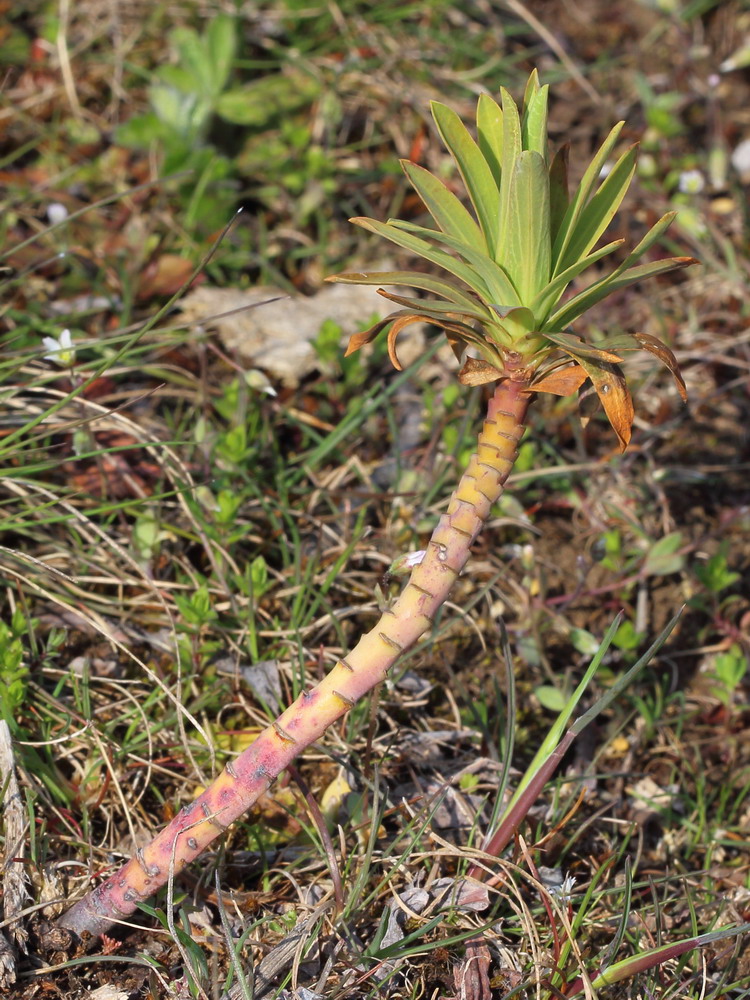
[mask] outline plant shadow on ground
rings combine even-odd
[[[672,16],[635,3],[560,6],[553,29],[544,29],[549,4],[436,8],[433,16],[384,4],[378,17],[341,5],[347,52],[329,20],[307,20],[292,3],[259,5],[258,21],[244,23],[237,79],[216,78],[195,154],[151,121],[160,85],[185,96],[185,77],[154,77],[166,28],[157,11],[146,18],[132,57],[75,18],[60,35],[77,55],[73,80],[51,55],[57,26],[30,17],[13,27],[19,62],[4,98],[4,336],[2,407],[2,711],[11,729],[26,811],[25,847],[4,845],[5,866],[24,872],[32,953],[7,995],[79,997],[106,983],[128,995],[242,994],[242,978],[255,965],[255,996],[298,985],[321,995],[459,996],[468,940],[484,934],[476,998],[503,997],[551,977],[565,919],[515,866],[536,868],[545,886],[574,875],[567,917],[574,929],[566,972],[749,918],[750,823],[748,517],[747,179],[728,159],[750,127],[747,69],[724,69],[748,30],[741,4],[682,4]],[[704,261],[701,273],[624,295],[592,319],[600,328],[649,331],[673,344],[689,387],[688,409],[649,363],[640,361],[635,441],[624,458],[613,459],[613,437],[588,402],[544,402],[533,417],[510,493],[475,546],[471,577],[461,581],[430,642],[411,655],[374,701],[360,706],[227,836],[224,847],[174,886],[178,915],[159,897],[148,924],[90,957],[56,954],[49,926],[58,900],[109,870],[159,827],[311,677],[320,677],[376,614],[392,558],[423,543],[472,446],[480,401],[451,385],[443,355],[403,376],[389,372],[382,350],[338,362],[335,329],[317,338],[318,364],[296,387],[245,369],[208,328],[140,327],[191,275],[232,208],[242,202],[251,220],[227,237],[203,272],[210,283],[315,291],[323,273],[364,262],[372,249],[346,227],[347,214],[421,213],[396,173],[395,152],[440,169],[442,155],[424,123],[428,98],[449,95],[469,116],[477,86],[517,88],[532,60],[561,96],[550,113],[557,139],[588,155],[614,118],[625,117],[633,140],[644,134],[639,186],[612,237],[640,234],[668,206],[682,209],[672,240]],[[511,787],[619,609],[627,612],[598,683],[612,683],[683,603],[682,622],[647,674],[571,752],[491,886],[485,909],[462,897],[443,907],[432,886],[465,872],[491,821],[508,754],[508,685],[500,621],[506,624],[514,659],[516,712]],[[750,980],[746,954],[731,940],[682,958],[617,989],[660,996],[740,996]],[[40,335],[58,336],[64,324],[74,329],[75,366],[43,362]],[[262,80],[314,81],[265,116]],[[166,172],[191,169],[191,178],[156,182],[149,150],[159,140],[173,153]],[[254,87],[255,120],[237,122],[234,86]],[[91,202],[142,182],[144,189],[92,209]],[[111,76],[127,82],[133,108],[114,108],[120,98]],[[138,125],[112,139],[114,114]],[[51,203],[64,204],[69,216],[56,231]],[[346,888],[343,914],[335,914],[336,879]],[[696,192],[684,176],[697,169],[706,185]],[[186,119],[175,113],[168,126],[185,137]],[[184,28],[206,25],[188,8]],[[414,889],[433,893],[419,910]]]

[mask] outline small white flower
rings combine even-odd
[[[62,366],[68,367],[73,365],[75,361],[75,349],[72,342],[71,334],[69,329],[62,330],[59,338],[48,337],[46,336],[42,338],[43,344],[48,353],[44,355],[45,359],[53,361]]]
[[[692,169],[681,172],[678,183],[679,192],[687,194],[698,194],[705,188],[705,180],[702,172],[696,169]]]
[[[569,875],[565,875],[561,868],[548,868],[544,866],[540,866],[538,871],[540,880],[551,896],[559,900],[563,905],[567,905],[570,901],[573,889],[576,883],[576,877]]]
[[[68,211],[65,205],[59,202],[51,202],[47,208],[47,217],[50,224],[54,225],[63,221],[68,218]]]
[[[566,903],[570,901],[576,882],[576,877],[567,875],[557,890],[553,890],[552,894],[556,896],[564,903]]]

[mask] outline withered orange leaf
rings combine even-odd
[[[625,450],[631,437],[634,409],[631,396],[624,376],[619,366],[613,363],[601,362],[597,365],[587,365],[583,362],[608,418],[619,439],[621,452]]]
[[[529,387],[529,391],[540,392],[545,392],[561,396],[568,396],[576,392],[588,377],[588,373],[578,363],[552,372],[544,376],[539,382],[535,382]]]
[[[634,338],[643,348],[659,358],[672,374],[683,402],[687,402],[687,389],[676,359],[670,348],[657,338],[645,333],[634,333]]]
[[[502,377],[502,372],[492,365],[485,361],[472,358],[467,358],[463,366],[458,375],[459,382],[464,385],[471,386],[476,386],[495,381]]]

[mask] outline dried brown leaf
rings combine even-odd
[[[606,362],[602,362],[596,365],[586,365],[587,371],[608,418],[619,439],[620,448],[623,452],[630,441],[634,416],[634,410],[631,396],[624,375],[618,365]]]
[[[540,392],[545,392],[561,396],[569,396],[576,392],[588,377],[588,373],[580,365],[576,364],[552,372],[544,376],[540,381],[533,384],[529,387],[529,391]]]
[[[675,356],[669,347],[657,338],[645,333],[634,333],[634,338],[641,347],[658,357],[671,373],[674,379],[683,402],[687,402],[687,389]]]
[[[467,358],[463,366],[458,375],[459,382],[463,385],[472,386],[476,386],[495,381],[502,377],[502,373],[499,369],[485,361],[472,358]]]

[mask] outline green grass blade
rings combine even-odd
[[[476,118],[477,124],[477,136],[479,147],[492,173],[496,185],[500,190],[502,174],[503,124],[503,112],[497,103],[487,94],[481,94],[478,101]]]
[[[510,215],[507,233],[507,247],[506,254],[507,268],[517,290],[521,303],[529,304],[543,287],[550,281],[550,226],[548,177],[545,161],[539,153],[532,151],[523,151],[517,159],[514,167],[510,192]]]
[[[565,269],[587,254],[595,245],[616,213],[629,187],[635,171],[637,155],[637,147],[633,146],[623,154],[581,214],[564,254],[557,262],[556,271]]]
[[[488,250],[483,232],[457,197],[436,177],[428,170],[410,161],[402,160],[401,165],[409,180],[438,226],[442,231],[481,250]]]
[[[512,808],[543,763],[553,752],[562,738],[569,721],[577,705],[600,665],[623,619],[623,615],[621,611],[615,618],[608,629],[581,680],[554,722],[524,774],[504,813],[504,818],[510,813]]]
[[[639,673],[653,658],[669,637],[676,626],[682,614],[682,609],[673,616],[654,641],[631,668],[623,674],[613,683],[596,703],[581,716],[576,719],[571,728],[577,733],[581,732],[593,719],[603,711],[629,687]]]
[[[623,941],[631,920],[632,897],[633,883],[632,866],[630,858],[625,858],[625,864],[624,881],[622,902],[618,904],[622,912],[615,934],[608,947],[608,958],[605,962],[605,966],[617,954]]]
[[[563,262],[566,258],[567,247],[575,235],[579,219],[600,176],[602,169],[624,126],[625,122],[619,122],[613,128],[588,166],[560,225],[552,252],[553,267],[555,274],[566,266]]]
[[[498,189],[491,170],[480,149],[456,113],[446,106],[437,102],[432,102],[432,113],[441,138],[455,160],[474,208],[491,255],[495,257],[498,238],[498,222],[499,200]]]
[[[723,928],[658,947],[614,963],[598,975],[591,983],[592,988],[596,990],[633,976],[678,957],[706,944],[740,935],[750,931],[750,923],[739,926]]]

